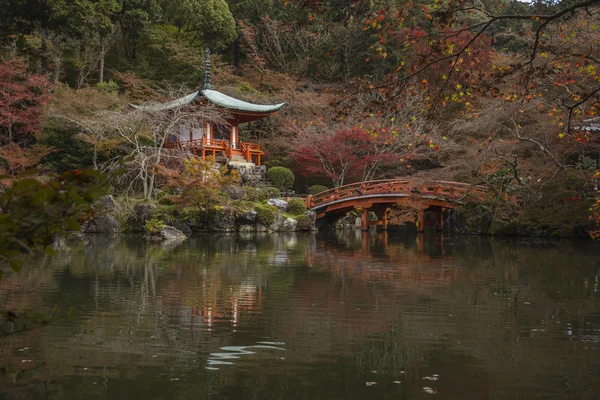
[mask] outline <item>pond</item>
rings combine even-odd
[[[247,235],[199,235],[177,246],[146,243],[139,237],[116,239],[99,236],[66,243],[54,256],[46,256],[0,282],[0,299],[5,309],[38,311],[74,307],[73,319],[0,339],[0,362],[29,370],[15,382],[0,377],[0,399],[495,399],[600,399],[600,250],[594,242],[557,242],[432,235],[396,233],[342,233]]]

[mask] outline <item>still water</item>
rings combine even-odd
[[[63,321],[26,333],[0,338],[0,361],[30,369],[16,384],[0,377],[0,398],[14,399],[548,399],[600,399],[600,250],[595,243],[520,241],[471,237],[412,236],[401,234],[297,234],[253,236],[197,236],[178,246],[151,245],[136,237],[118,240],[98,236],[65,245],[56,255],[40,259],[17,275],[6,276],[0,284],[0,308],[18,310],[75,307],[73,321]]]

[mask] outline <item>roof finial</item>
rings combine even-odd
[[[210,56],[210,49],[206,47],[205,52],[205,68],[204,83],[203,90],[212,89],[213,87],[211,84],[211,77],[210,73],[211,69]]]

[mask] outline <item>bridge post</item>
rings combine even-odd
[[[312,208],[312,199],[313,197],[310,193],[306,198],[306,208],[308,209]]]
[[[419,232],[424,232],[425,225],[424,208],[421,208],[418,213],[417,230]]]
[[[390,209],[384,207],[383,211],[382,220],[382,229],[383,231],[387,231],[388,222],[387,217],[387,211]]]
[[[443,230],[443,208],[440,207],[436,209],[436,229],[439,233],[440,232]]]
[[[368,209],[365,207],[364,206],[361,210],[361,227],[362,231],[368,231]]]

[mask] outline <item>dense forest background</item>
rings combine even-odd
[[[256,103],[286,102],[287,106],[273,117],[243,126],[242,140],[260,143],[267,153],[266,165],[292,168],[296,176],[296,191],[305,192],[309,185],[322,184],[330,187],[362,180],[409,176],[415,179],[451,180],[490,186],[494,194],[489,201],[470,210],[467,216],[472,225],[484,226],[489,233],[546,233],[571,236],[577,231],[591,230],[590,219],[599,219],[596,207],[600,160],[600,0],[537,1],[530,3],[500,0],[118,0],[4,0],[0,5],[0,168],[5,176],[1,185],[10,186],[10,177],[35,167],[40,175],[74,169],[94,168],[103,172],[125,169],[114,183],[115,191],[131,196],[156,197],[168,182],[156,172],[158,164],[176,169],[181,158],[162,149],[165,136],[177,130],[180,124],[220,118],[214,110],[187,109],[168,114],[135,112],[129,104],[168,100],[195,91],[204,79],[204,48],[212,49],[213,84],[222,92]]]

